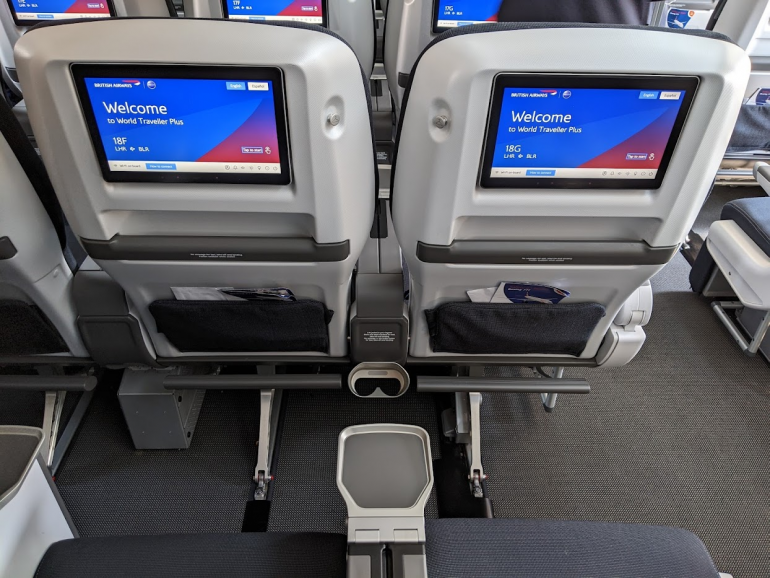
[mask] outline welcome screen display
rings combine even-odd
[[[268,175],[288,177],[288,164],[282,165],[279,129],[285,131],[284,125],[279,126],[276,113],[276,82],[272,80],[238,80],[186,78],[140,77],[94,77],[85,75],[82,81],[88,96],[92,117],[100,138],[108,171],[147,173],[200,173],[255,176]]]
[[[438,0],[434,29],[439,30],[486,22],[496,22],[501,5],[503,0]]]
[[[298,21],[313,24],[324,24],[323,0],[224,0],[223,6],[227,17],[231,19],[241,19],[259,21]]]
[[[506,88],[503,92],[490,172],[487,176],[493,178],[606,179],[656,179],[687,91],[680,89],[663,90],[592,88]]]
[[[24,21],[29,22],[51,20],[60,20],[86,18],[107,18],[111,17],[110,6],[106,0],[11,0],[11,5],[14,11],[17,21]]]

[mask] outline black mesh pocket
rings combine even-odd
[[[431,346],[434,352],[442,352],[462,354],[541,354],[546,355],[559,354],[580,355],[597,324],[605,315],[605,307],[595,303],[557,304],[553,305],[529,304],[453,302],[444,304],[432,310],[425,311],[429,327]]]
[[[292,302],[266,301],[192,301],[162,300],[151,304],[149,308],[156,322],[158,330],[181,352],[329,352],[328,326],[333,314],[323,303],[311,299]]]
[[[0,355],[36,355],[68,352],[68,348],[58,332],[55,328],[36,305],[17,300],[5,300],[0,302]]]

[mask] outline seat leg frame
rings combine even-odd
[[[712,309],[744,353],[748,356],[753,357],[756,355],[765,339],[770,331],[770,311],[766,312],[763,318],[756,330],[750,342],[744,336],[741,330],[733,320],[727,313],[727,310],[737,310],[745,307],[738,301],[716,301],[712,303]]]
[[[282,394],[281,389],[260,390],[260,413],[257,461],[253,479],[256,484],[254,499],[258,501],[263,501],[268,499],[269,486],[274,479],[272,472],[272,462],[276,440],[280,413],[280,406]],[[275,366],[258,366],[258,375],[271,375],[275,373]]]

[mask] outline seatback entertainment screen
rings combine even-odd
[[[108,18],[115,15],[112,0],[8,0],[16,24],[20,26],[31,26],[42,22],[54,20],[66,20],[90,18]]]
[[[290,21],[327,26],[327,0],[222,0],[223,13],[225,18],[240,20],[261,21]]]
[[[433,29],[436,33],[457,27],[488,22],[498,22],[498,13],[504,0],[435,0],[434,9]]]
[[[596,76],[500,75],[495,79],[480,180],[484,188],[572,188],[656,189],[660,187],[698,86],[696,77],[644,77],[634,76],[602,77]]]
[[[117,182],[147,181],[164,182],[216,182],[270,184],[287,184],[291,181],[282,72],[276,68],[253,68],[160,66],[73,65],[72,70],[87,123],[105,180]]]

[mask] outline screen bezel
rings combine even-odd
[[[13,4],[13,0],[6,0],[13,19],[16,25],[20,27],[31,27],[42,23],[57,22],[69,22],[79,20],[85,20],[89,21],[94,20],[105,20],[116,17],[116,12],[114,6],[113,0],[99,0],[100,2],[104,2],[107,4],[109,11],[109,16],[97,18],[50,19],[43,19],[23,20],[18,18],[16,10]]]
[[[71,64],[71,70],[91,141],[105,181],[112,182],[206,183],[288,185],[292,178],[283,71],[276,67],[243,67],[175,65]],[[103,141],[95,117],[85,81],[87,77],[115,78],[124,76],[140,78],[179,79],[273,81],[276,124],[281,170],[279,174],[227,173],[203,173],[148,171],[110,171]]]
[[[314,26],[321,26],[328,29],[329,16],[328,11],[328,0],[321,0],[322,4],[322,24],[316,24],[300,22],[298,23]],[[229,0],[220,0],[220,4],[223,12],[223,18],[229,20],[230,18],[227,4]],[[263,21],[243,19],[237,19],[233,21],[246,22],[269,23],[278,22],[298,22],[291,20]]]
[[[646,190],[657,189],[661,186],[691,107],[700,82],[699,77],[690,76],[640,75],[577,75],[524,74],[500,73],[494,79],[480,166],[479,184],[484,189],[625,189]],[[596,179],[512,178],[494,178],[490,176],[492,167],[504,92],[506,88],[546,88],[580,89],[585,88],[608,89],[669,90],[680,90],[685,93],[661,161],[654,179]]]
[[[455,29],[455,27],[447,27],[438,25],[439,19],[439,11],[441,0],[433,0],[432,32],[435,34],[440,34],[447,31]],[[479,24],[490,23],[486,21],[478,21],[473,23],[476,25]],[[502,0],[501,5],[502,7]]]

